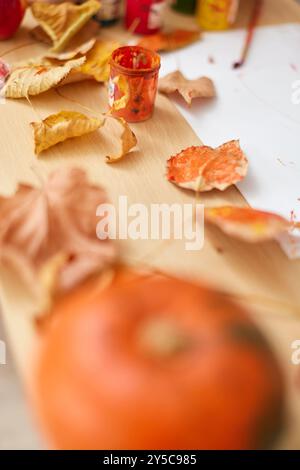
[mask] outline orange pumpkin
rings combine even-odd
[[[34,392],[34,405],[50,446],[60,449],[249,449],[268,447],[282,425],[283,413],[283,384],[277,363],[265,339],[245,313],[223,295],[200,285],[157,275],[149,276],[127,273],[120,276],[105,290],[97,290],[97,281],[90,282],[56,305],[52,322],[47,327],[37,365]]]

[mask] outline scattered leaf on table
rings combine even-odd
[[[2,91],[3,95],[8,98],[24,98],[33,95],[38,95],[49,90],[59,85],[67,76],[72,70],[78,68],[84,63],[85,59],[84,57],[70,61],[58,66],[48,65],[35,65],[20,67],[14,69],[6,83],[6,84]]]
[[[157,51],[169,51],[184,47],[198,40],[201,35],[200,31],[183,30],[179,29],[168,33],[159,33],[152,35],[147,36],[141,39],[138,43],[139,46],[152,50]]]
[[[109,94],[111,93],[110,99],[112,99],[110,105],[111,103],[111,108],[110,113],[120,110],[125,108],[130,98],[130,89],[129,84],[127,78],[123,75],[119,75],[109,82]],[[120,97],[116,100],[114,99],[115,93],[115,87],[117,87]]]
[[[199,192],[209,191],[215,188],[222,191],[242,180],[246,175],[248,167],[248,161],[240,147],[239,142],[235,140],[224,144],[215,149],[207,146],[196,146],[185,149],[177,155],[170,158],[167,163],[167,179],[181,187]]]
[[[73,3],[69,2],[62,3],[57,5],[48,3],[38,2],[32,4],[31,8],[33,15],[40,25],[51,39],[53,43],[53,51],[59,51],[63,50],[74,35],[89,21],[91,17],[99,11],[101,5],[99,1],[95,0],[89,0],[80,5],[74,5]]]
[[[135,135],[132,131],[127,123],[123,118],[119,118],[113,117],[113,119],[120,123],[122,127],[121,142],[122,147],[120,153],[114,156],[113,155],[109,156],[107,156],[107,162],[109,163],[113,163],[121,159],[133,149],[137,144],[137,139]]]
[[[96,42],[96,40],[97,39],[93,38],[71,50],[64,52],[53,52],[49,51],[43,58],[47,60],[47,59],[51,60],[56,60],[59,62],[64,62],[77,58],[84,56],[93,48]]]
[[[99,82],[104,82],[108,81],[109,77],[110,70],[109,63],[111,56],[112,52],[121,45],[115,41],[103,40],[104,41],[97,40],[94,46],[88,52],[86,56],[86,61],[80,68],[81,73],[85,75],[94,79]]]
[[[72,38],[66,47],[66,49],[71,50],[75,49],[80,47],[82,43],[84,43],[94,38],[99,34],[100,28],[100,24],[92,19],[86,23],[80,31],[75,34]],[[31,30],[30,29],[30,34],[33,39],[49,46],[53,46],[53,42],[49,35],[45,32],[41,26],[37,26]]]
[[[159,91],[163,93],[170,94],[170,93],[179,92],[186,102],[190,105],[194,98],[211,98],[216,96],[215,88],[212,80],[206,77],[202,77],[194,80],[189,80],[185,78],[183,74],[179,71],[175,71],[167,75],[159,80]]]
[[[221,206],[223,207],[205,208],[205,220],[208,222],[218,226],[221,230],[229,235],[243,240],[249,242],[258,242],[273,239],[278,235],[285,231],[287,231],[293,227],[293,224],[277,214],[257,210],[247,207],[241,207]]]
[[[106,195],[103,189],[96,185],[90,183],[84,171],[80,169],[61,167],[51,175],[40,189],[27,184],[20,184],[14,196],[0,198],[0,264],[10,268],[18,275],[30,290],[39,300],[44,301],[48,294],[44,284],[51,287],[57,294],[71,289],[92,274],[104,270],[116,260],[116,249],[113,241],[97,239],[96,228],[100,218],[96,216],[96,210],[99,204],[107,203]]]
[[[40,56],[15,65],[15,68],[31,66],[57,66],[62,65],[71,59],[85,58],[85,62],[81,65],[72,69],[72,70],[63,81],[61,85],[78,82],[83,80],[92,79],[102,83],[107,81],[109,77],[109,63],[112,52],[119,47],[119,43],[109,40],[97,40],[93,39],[72,50],[61,53],[48,53],[44,56]]]
[[[34,133],[35,149],[35,153],[39,154],[43,151],[59,143],[71,138],[79,137],[92,132],[100,128],[104,123],[104,116],[102,119],[96,118],[92,118],[80,113],[72,111],[62,111],[57,114],[51,115],[44,120],[40,122],[31,123]]]

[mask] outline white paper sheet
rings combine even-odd
[[[292,211],[299,221],[300,211],[300,24],[287,24],[273,27],[262,27],[257,29],[246,64],[241,69],[233,70],[232,64],[239,59],[245,36],[245,30],[206,34],[203,40],[176,52],[163,55],[161,77],[177,69],[181,70],[187,78],[193,79],[205,75],[213,79],[217,90],[217,98],[213,100],[195,100],[190,108],[179,98],[173,97],[180,111],[205,144],[215,147],[229,140],[239,138],[250,163],[249,173],[246,179],[238,185],[242,193],[252,207],[278,213],[290,219]],[[300,237],[280,237],[280,242],[289,257],[300,257]]]

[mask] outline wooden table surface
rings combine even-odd
[[[138,138],[138,148],[125,159],[114,165],[106,165],[104,156],[112,151],[112,140],[101,132],[61,144],[50,150],[38,159],[34,156],[32,135],[28,123],[63,109],[82,111],[81,107],[58,96],[54,90],[33,99],[34,109],[24,100],[8,100],[0,106],[0,152],[1,158],[0,185],[1,193],[6,194],[13,192],[19,180],[38,185],[36,172],[45,178],[50,171],[65,165],[85,168],[92,179],[106,188],[112,202],[117,203],[119,195],[128,195],[128,203],[179,203],[194,202],[194,197],[190,192],[182,190],[167,182],[164,176],[166,159],[186,147],[200,144],[199,139],[167,97],[158,96],[154,118],[144,123],[131,125]],[[300,337],[300,260],[289,261],[275,242],[252,246],[225,236],[217,228],[205,227],[205,248],[198,252],[185,252],[183,242],[123,241],[120,248],[128,262],[143,263],[180,275],[204,280],[233,294],[243,303],[247,305],[253,316],[273,344],[287,377],[288,387],[288,426],[279,445],[284,448],[300,448],[300,386],[297,391],[295,377],[300,374],[300,367],[291,364],[291,343]],[[25,379],[30,367],[31,353],[36,337],[30,314],[32,310],[32,302],[14,275],[2,271],[1,298],[4,321],[20,372]],[[65,96],[93,109],[104,112],[107,108],[107,95],[105,87],[88,81],[78,84],[68,85],[60,90]],[[286,22],[300,22],[300,9],[293,0],[266,0],[260,24],[276,24]],[[223,193],[215,191],[201,196],[200,201],[208,205],[233,204],[238,205],[247,204],[236,188],[232,188]],[[31,42],[28,32],[34,23],[28,14],[21,30],[13,40],[0,44],[0,55],[12,47]],[[42,45],[34,44],[12,52],[4,58],[8,61],[15,62],[42,54],[45,49]],[[190,27],[194,25],[191,18],[172,13],[168,19],[169,24]],[[242,5],[238,21],[238,27],[246,24],[252,1],[241,0]],[[119,25],[100,34],[108,36],[125,37]]]

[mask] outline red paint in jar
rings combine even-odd
[[[123,118],[128,122],[140,122],[149,119],[152,115],[154,108],[155,100],[157,93],[158,78],[160,66],[160,56],[155,52],[136,46],[125,46],[114,51],[110,63],[109,102],[114,116]],[[114,110],[114,104],[123,98],[125,106],[120,109]]]
[[[125,21],[127,30],[133,28],[133,32],[140,34],[153,34],[159,32],[162,26],[164,9],[166,5],[166,0],[126,0],[126,8]]]

